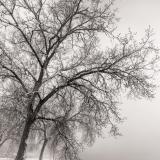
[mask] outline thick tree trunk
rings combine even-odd
[[[42,146],[40,153],[39,160],[43,160],[43,157],[44,151],[48,141],[49,140],[45,139]]]
[[[26,150],[27,144],[26,142],[28,138],[31,126],[33,122],[31,119],[32,118],[28,118],[26,121],[23,132],[20,143],[19,147],[15,160],[24,160],[24,155]]]

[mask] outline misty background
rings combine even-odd
[[[151,100],[141,99],[120,99],[124,103],[120,105],[121,115],[126,118],[124,122],[119,125],[120,131],[123,135],[120,137],[114,138],[108,135],[107,130],[104,130],[103,135],[104,138],[99,138],[93,146],[89,148],[86,148],[81,156],[83,160],[98,160],[96,159],[105,160],[160,160],[160,151],[159,153],[160,145],[160,87],[159,86],[155,92],[155,98]],[[160,48],[160,0],[116,0],[115,5],[118,9],[118,17],[120,17],[120,20],[117,26],[120,33],[127,33],[129,28],[134,32],[136,32],[138,37],[143,37],[145,29],[149,26],[154,29],[153,39],[156,45]],[[159,82],[160,75],[157,75],[156,80],[157,84],[160,85],[160,80]],[[102,41],[105,46],[106,44],[105,38]]]

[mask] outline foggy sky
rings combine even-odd
[[[120,107],[122,111],[121,112],[123,116],[128,117],[121,126],[120,124],[120,130],[123,136],[116,139],[110,136],[104,131],[105,138],[98,139],[95,144],[91,147],[85,150],[82,155],[83,160],[160,160],[160,95],[160,89],[158,89],[154,99],[151,101],[143,99],[139,100],[131,100],[123,99],[123,103]],[[140,37],[144,35],[144,30],[150,25],[154,30],[155,36],[154,34],[155,43],[160,46],[160,0],[116,0],[116,5],[118,9],[118,15],[121,19],[118,26],[118,31],[123,33],[127,32],[128,28],[131,28],[131,30],[136,32]],[[160,84],[160,83],[157,77],[157,83]]]

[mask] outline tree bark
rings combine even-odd
[[[26,121],[23,132],[20,143],[19,147],[15,160],[24,160],[24,155],[26,150],[27,144],[26,142],[28,138],[31,126],[33,123],[32,119],[30,118],[29,117]]]
[[[39,160],[43,160],[43,154],[48,141],[49,140],[45,139],[42,146],[40,153]]]

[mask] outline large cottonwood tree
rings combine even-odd
[[[133,96],[144,97],[148,98],[153,97],[153,90],[154,86],[151,80],[155,64],[158,59],[156,55],[156,50],[150,39],[152,34],[150,29],[146,30],[144,38],[137,42],[134,38],[133,34],[129,33],[124,36],[114,34],[117,18],[116,18],[112,0],[105,1],[93,0],[0,0],[0,78],[3,85],[3,93],[1,96],[1,106],[0,113],[6,120],[0,127],[1,131],[1,141],[6,131],[10,138],[14,140],[19,144],[16,160],[22,160],[24,156],[27,145],[27,140],[31,134],[39,132],[38,136],[43,136],[45,134],[52,143],[54,150],[57,149],[58,157],[62,159],[78,159],[78,150],[86,143],[92,143],[97,135],[101,133],[101,129],[106,126],[110,126],[112,135],[118,134],[118,130],[116,124],[121,121],[117,106],[118,96],[122,90]],[[110,47],[108,39],[106,42],[106,50],[101,50],[99,46],[102,35],[112,40],[113,47]],[[77,131],[83,135],[77,141]]]

